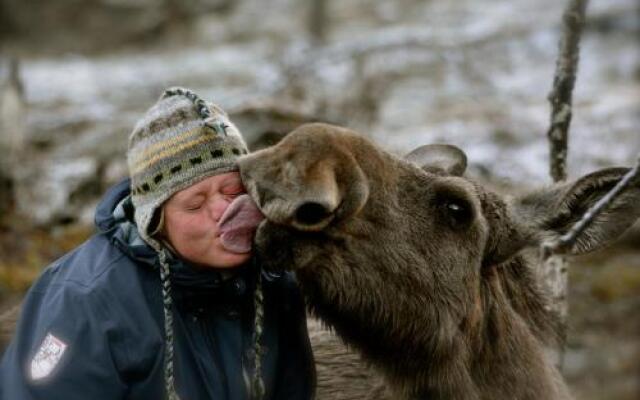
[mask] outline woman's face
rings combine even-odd
[[[235,253],[227,249],[222,245],[218,223],[225,210],[235,198],[245,192],[238,172],[230,172],[207,178],[191,186],[176,193],[164,203],[163,209],[164,215],[164,234],[179,256],[190,262],[204,267],[225,268],[237,267],[246,262],[250,258],[251,252],[241,253]]]

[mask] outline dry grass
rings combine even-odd
[[[598,271],[597,275],[591,287],[592,294],[598,299],[603,302],[610,303],[619,299],[640,295],[640,266],[626,263],[615,264],[610,265],[605,269]]]
[[[25,225],[23,220],[16,216],[5,216],[0,223],[0,299],[24,292],[41,272],[44,267],[88,238],[93,232],[93,228],[77,225],[71,225],[49,229],[33,227]]]

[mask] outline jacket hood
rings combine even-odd
[[[105,235],[122,251],[133,259],[144,264],[153,265],[157,265],[157,252],[142,240],[133,221],[133,214],[134,210],[130,197],[130,179],[126,178],[108,190],[96,208],[95,219],[95,224],[98,230]]]
[[[116,206],[130,194],[130,179],[127,178],[110,188],[105,194],[97,206],[94,221],[96,226],[100,232],[106,232],[117,226],[117,221],[113,214]]]

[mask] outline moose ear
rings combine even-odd
[[[614,187],[630,169],[624,168],[611,168],[598,171],[583,177],[572,183],[558,185],[520,197],[513,202],[513,208],[517,219],[530,228],[534,229],[534,235],[540,240],[557,237],[566,233],[577,222],[581,219],[585,212]],[[606,208],[580,236],[570,250],[570,254],[580,254],[592,251],[602,247],[617,238],[629,228],[640,216],[640,182],[636,180],[614,201],[610,204]]]
[[[444,173],[447,175],[462,176],[466,170],[467,164],[467,159],[465,153],[456,146],[444,144],[432,144],[421,146],[415,149],[405,156],[404,159],[415,164],[426,171],[438,173]]]

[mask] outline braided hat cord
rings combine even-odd
[[[160,275],[162,288],[164,319],[164,327],[166,339],[165,356],[164,364],[165,384],[166,392],[169,400],[180,400],[175,389],[174,366],[174,341],[171,286],[170,275],[167,252],[166,248],[161,248],[158,252],[160,264]],[[263,400],[265,393],[265,388],[262,373],[262,357],[265,349],[262,346],[262,341],[264,322],[264,300],[262,286],[262,272],[259,268],[254,297],[254,305],[255,313],[254,320],[253,347],[255,356],[254,365],[254,372],[251,382],[251,391],[253,400]]]
[[[193,102],[199,115],[205,120],[211,117],[211,112],[208,107],[205,101],[192,91],[188,89],[178,87],[174,87],[176,88],[166,89],[162,97],[165,98],[178,95],[186,97]]]
[[[165,90],[162,98],[165,98],[178,95],[186,97],[193,102],[200,117],[205,121],[205,125],[215,130],[218,134],[226,136],[227,132],[226,130],[229,126],[214,117],[205,101],[192,91],[191,90],[179,87],[169,89]]]
[[[251,383],[253,396],[253,400],[263,400],[265,393],[265,388],[262,373],[262,357],[264,350],[262,346],[262,341],[264,322],[264,303],[262,285],[262,271],[259,267],[257,273],[258,274],[254,298],[254,310],[255,308],[254,325],[253,342],[255,358],[254,373]]]
[[[164,364],[165,386],[168,400],[180,400],[175,390],[174,375],[174,366],[173,362],[174,352],[173,317],[172,312],[172,301],[170,275],[169,265],[167,259],[166,249],[162,248],[158,253],[160,264],[160,273],[162,288],[164,319],[164,328],[166,337],[165,356]]]
[[[174,364],[174,332],[172,308],[173,302],[172,298],[168,250],[153,238],[148,237],[144,238],[157,252],[160,265],[160,274],[162,289],[165,338],[166,342],[165,346],[164,369],[165,387],[168,400],[180,400],[175,389]],[[259,267],[254,300],[255,310],[253,342],[255,356],[255,364],[254,375],[251,380],[251,389],[254,400],[260,400],[264,399],[265,389],[262,374],[262,354],[264,350],[261,343],[263,334],[264,312],[261,276],[261,270]],[[162,97],[183,96],[189,99],[194,105],[198,114],[204,121],[205,125],[213,129],[220,135],[227,136],[228,125],[221,119],[213,115],[209,107],[205,101],[189,89],[177,87],[166,90]]]

